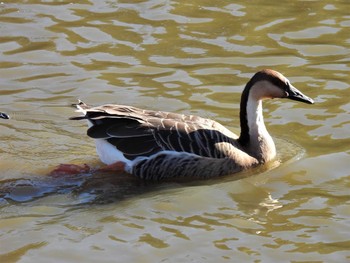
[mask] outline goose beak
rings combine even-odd
[[[290,100],[300,101],[305,103],[312,104],[314,103],[314,100],[305,95],[293,86],[291,85],[289,85],[289,90],[286,92],[288,93],[287,98],[292,99]]]
[[[0,112],[0,118],[5,119],[10,119],[9,115],[8,115],[4,113]]]

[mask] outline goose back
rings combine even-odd
[[[159,111],[143,110],[138,108],[121,105],[107,105],[96,107],[90,107],[85,104],[78,105],[85,111],[85,115],[81,117],[74,117],[70,119],[86,119],[92,124],[86,133],[91,137],[95,139],[104,139],[121,151],[127,159],[133,160],[139,156],[150,156],[161,151],[167,151],[184,152],[210,158],[222,158],[229,157],[236,154],[239,150],[239,146],[236,141],[237,136],[216,121],[191,115],[186,115]]]

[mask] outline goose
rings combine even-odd
[[[92,107],[81,101],[75,106],[82,116],[69,118],[73,120],[87,120],[89,127],[86,134],[95,140],[97,152],[101,161],[107,165],[104,170],[113,170],[125,172],[146,180],[158,180],[179,177],[206,178],[228,175],[269,162],[275,158],[276,154],[275,145],[264,124],[262,105],[263,99],[285,98],[310,104],[315,102],[295,88],[281,73],[270,69],[264,69],[255,74],[246,85],[241,96],[240,109],[240,121],[241,131],[239,136],[215,121],[197,116],[135,108],[131,106],[107,104],[102,106]],[[58,172],[62,171],[85,172],[89,171],[87,164],[82,167],[74,165],[62,165],[54,171]]]

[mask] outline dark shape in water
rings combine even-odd
[[[0,118],[6,119],[10,119],[9,115],[5,114],[7,113],[0,112]]]

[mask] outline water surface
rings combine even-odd
[[[346,262],[350,260],[350,199],[348,190],[350,186],[349,156],[350,134],[349,72],[350,18],[347,1],[291,1],[282,4],[272,0],[259,3],[255,1],[142,1],[48,1],[31,0],[0,2],[0,110],[12,115],[12,120],[0,120],[0,262],[278,262]],[[107,174],[87,174],[71,177],[52,178],[45,175],[59,163],[87,163],[93,166],[100,166],[92,141],[85,136],[86,124],[67,120],[74,114],[69,105],[80,99],[90,104],[117,103],[204,116],[215,119],[237,132],[240,95],[247,80],[260,68],[272,68],[281,72],[305,94],[315,99],[315,105],[301,104],[293,101],[273,100],[264,104],[265,123],[277,142],[281,164],[273,164],[237,175],[214,180],[184,183],[146,183],[126,175],[120,177]]]

